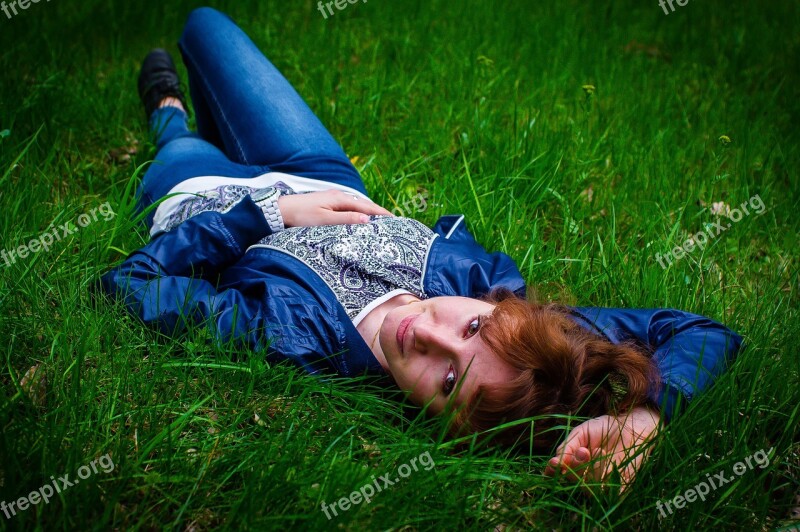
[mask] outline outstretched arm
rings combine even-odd
[[[574,312],[576,321],[607,338],[613,343],[633,340],[652,352],[652,357],[660,372],[660,386],[654,388],[650,398],[659,407],[661,416],[667,423],[701,392],[713,384],[715,378],[723,372],[740,347],[742,338],[725,326],[711,319],[691,313],[670,309],[632,309],[576,308]]]
[[[654,390],[651,399],[662,409],[642,406],[618,416],[602,416],[585,422],[573,429],[548,463],[545,473],[551,475],[559,470],[573,480],[580,477],[595,480],[605,480],[615,465],[619,467],[623,487],[629,484],[651,449],[649,444],[658,431],[662,421],[667,422],[701,391],[709,387],[733,357],[741,344],[741,337],[717,322],[694,314],[673,310],[591,309],[576,309],[577,320],[615,342],[634,339],[651,348],[661,376],[660,388]]]
[[[154,326],[167,335],[178,334],[191,325],[202,323],[211,327],[222,338],[238,336],[265,324],[257,323],[260,314],[250,301],[234,290],[217,291],[208,280],[240,259],[248,246],[271,233],[260,207],[246,196],[224,214],[214,211],[202,212],[184,222],[171,231],[158,236],[145,246],[132,254],[121,264],[102,276],[100,282],[104,291],[123,300],[128,310],[146,323]],[[251,345],[259,345],[256,337],[249,338]]]

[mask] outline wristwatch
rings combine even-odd
[[[278,199],[281,195],[281,191],[277,188],[271,187],[268,187],[254,191],[250,196],[252,200],[260,207],[271,230],[274,233],[285,230],[284,221],[278,205]]]

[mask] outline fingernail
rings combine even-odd
[[[360,217],[360,222],[363,223],[367,223],[370,221],[369,216],[365,215],[362,214]]]

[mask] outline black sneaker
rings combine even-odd
[[[145,108],[146,116],[148,120],[164,98],[173,97],[179,99],[188,114],[189,110],[175,65],[169,53],[162,49],[154,49],[144,58],[138,80],[138,91]]]

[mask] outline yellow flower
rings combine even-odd
[[[586,84],[582,86],[582,88],[587,96],[591,96],[597,88],[593,85],[589,84]]]
[[[719,141],[724,145],[727,145],[731,143],[732,142],[730,138],[726,135],[723,135],[719,137]]]

